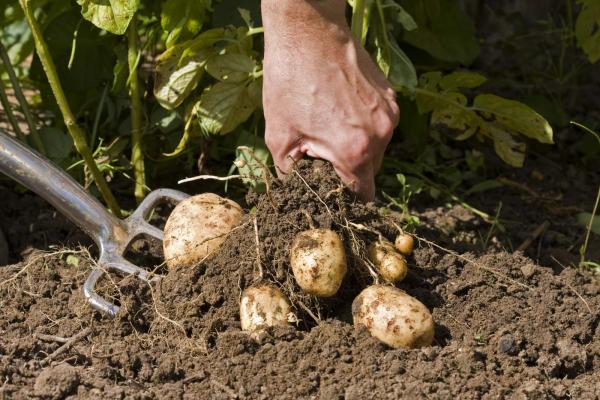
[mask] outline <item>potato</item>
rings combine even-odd
[[[370,244],[368,248],[368,254],[370,261],[374,264],[378,271],[387,282],[393,283],[401,281],[406,277],[408,269],[406,260],[396,249],[392,243],[386,240],[380,240]]]
[[[181,202],[174,209],[165,224],[163,245],[164,255],[167,266],[171,269],[178,265],[187,266],[193,266],[217,249],[225,240],[231,229],[238,225],[243,215],[243,211],[238,204],[230,200],[211,193],[206,193],[191,197]]]
[[[352,305],[352,310],[354,325],[364,325],[375,338],[394,348],[404,347],[409,348],[415,348],[431,345],[434,335],[434,324],[432,316],[426,306],[400,289],[385,285],[374,285],[365,289],[357,296]]]
[[[342,282],[347,270],[347,263],[345,251],[342,241],[336,232],[326,229],[311,229],[300,233],[296,236],[291,249],[291,265],[294,276],[301,289],[310,294],[321,297],[330,297],[336,294]]]
[[[287,299],[280,290],[270,285],[263,284],[258,286],[248,288],[243,291],[240,306],[240,320],[242,330],[246,331],[255,332],[271,326],[284,326],[289,324],[290,317],[292,316],[289,303]]]
[[[410,255],[412,253],[414,246],[414,239],[412,235],[406,234],[399,234],[395,240],[395,246],[400,253],[406,256]]]

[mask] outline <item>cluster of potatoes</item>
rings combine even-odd
[[[166,262],[169,268],[177,266],[193,266],[207,257],[223,243],[228,233],[239,224],[243,216],[243,211],[237,203],[214,194],[207,193],[191,197],[178,204],[171,214],[166,224],[163,245]],[[374,337],[394,348],[404,347],[413,348],[431,345],[434,335],[434,324],[432,316],[426,306],[400,289],[390,285],[373,285],[363,290],[354,300],[352,306],[354,325],[364,325]],[[314,228],[298,233],[290,248],[290,265],[298,286],[306,293],[319,297],[332,297],[337,293],[347,272],[347,260],[342,239],[334,230]],[[256,332],[271,326],[285,326],[295,320],[289,301],[279,289],[269,284],[263,284],[244,289],[240,304],[240,319],[242,330]],[[368,245],[368,258],[384,280],[391,284],[399,282],[407,275],[407,263],[405,257],[411,253],[414,245],[412,236],[401,233],[393,244],[385,239],[380,239]]]

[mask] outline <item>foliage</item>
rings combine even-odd
[[[120,190],[132,192],[131,181],[140,186],[139,156],[145,159],[149,185],[173,174],[193,173],[198,159],[217,161],[225,172],[224,159],[243,176],[264,177],[265,170],[259,165],[270,163],[262,135],[263,125],[261,103],[262,71],[259,0],[165,0],[158,2],[135,0],[36,0],[30,2],[56,65],[56,70],[76,119],[83,127],[97,164],[105,175],[121,182]],[[405,140],[418,145],[419,150],[409,172],[406,165],[394,165],[393,178],[400,170],[406,173],[401,183],[405,204],[411,195],[425,189],[416,187],[415,182],[425,183],[431,195],[442,193],[440,189],[423,179],[432,174],[444,177],[444,187],[451,189],[478,174],[485,160],[476,148],[482,140],[490,142],[501,159],[513,166],[523,166],[527,139],[549,144],[553,142],[553,132],[547,121],[526,104],[485,92],[486,77],[466,70],[479,56],[480,48],[474,25],[457,0],[350,0],[352,31],[366,47],[399,94],[403,117],[399,128]],[[6,0],[0,8],[0,30],[13,64],[23,66],[17,71],[23,81],[34,83],[41,93],[42,107],[60,114],[38,58],[29,66],[24,61],[34,49],[32,36],[17,0]],[[81,180],[89,181],[89,169],[84,168],[63,123],[58,118],[41,132],[47,154]],[[579,44],[593,63],[600,57],[599,4],[594,0],[576,0],[581,7],[575,33]],[[460,165],[437,165],[456,151],[444,140],[447,136],[468,145]],[[139,105],[135,102],[134,83],[139,83]],[[254,185],[261,179],[245,179],[245,184]],[[139,141],[142,153],[131,152]],[[457,168],[466,168],[467,174],[456,174]],[[129,109],[140,111],[141,121]]]

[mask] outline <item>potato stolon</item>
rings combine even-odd
[[[336,294],[342,282],[347,270],[347,261],[343,244],[337,232],[327,229],[310,229],[297,235],[292,245],[291,252],[291,265],[294,276],[299,286],[307,293],[321,297],[330,297]]]
[[[270,326],[283,326],[289,324],[291,313],[289,302],[279,289],[267,284],[260,285],[248,288],[243,291],[240,306],[240,320],[242,330],[246,331],[255,332]]]
[[[181,202],[174,208],[165,225],[163,245],[164,255],[167,266],[171,269],[178,265],[187,266],[193,266],[217,249],[225,240],[227,235],[234,227],[238,225],[243,215],[243,211],[239,205],[232,200],[226,199],[212,193],[205,193],[188,198]]]
[[[432,316],[426,306],[400,289],[385,285],[373,285],[363,290],[353,302],[352,307],[353,320],[355,325],[363,324],[375,338],[394,348],[406,347],[413,348],[431,345],[434,335],[434,324]]]

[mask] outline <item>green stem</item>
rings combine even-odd
[[[352,11],[351,26],[351,31],[353,35],[358,41],[362,43],[363,35],[363,30],[365,14],[365,0],[354,0],[354,6]]]
[[[121,217],[121,210],[104,177],[98,168],[93,157],[92,151],[88,145],[85,134],[78,125],[69,105],[62,86],[59,79],[55,64],[52,58],[48,47],[43,37],[40,27],[33,14],[33,10],[29,7],[28,0],[20,0],[20,3],[32,32],[38,56],[40,60],[53,93],[62,115],[65,124],[74,142],[76,148],[83,159],[91,174],[101,194],[108,206],[117,217]]]
[[[27,143],[26,137],[20,128],[11,108],[8,98],[6,94],[5,87],[1,79],[0,81],[0,104],[1,104],[14,131],[18,138],[25,143]]]
[[[142,123],[143,119],[142,110],[142,106],[138,76],[138,62],[139,48],[138,44],[139,40],[136,25],[135,16],[128,27],[128,53],[129,75],[129,83],[131,107],[131,124],[132,148],[131,161],[133,166],[135,185],[134,194],[137,202],[141,202],[145,196],[146,190],[146,183],[144,157],[142,147],[142,132],[143,128]]]
[[[581,257],[580,262],[582,264],[584,263],[588,245],[593,222],[600,202],[600,188],[599,186],[598,191],[598,192],[595,203],[589,223],[588,223],[586,235],[583,246],[581,248],[580,253]]]
[[[36,148],[41,154],[45,154],[45,148],[36,128],[33,116],[30,110],[20,85],[19,81],[13,68],[7,52],[1,41],[0,42],[0,57],[5,67],[13,88],[15,96],[17,99],[24,115],[30,131],[31,138]]]

